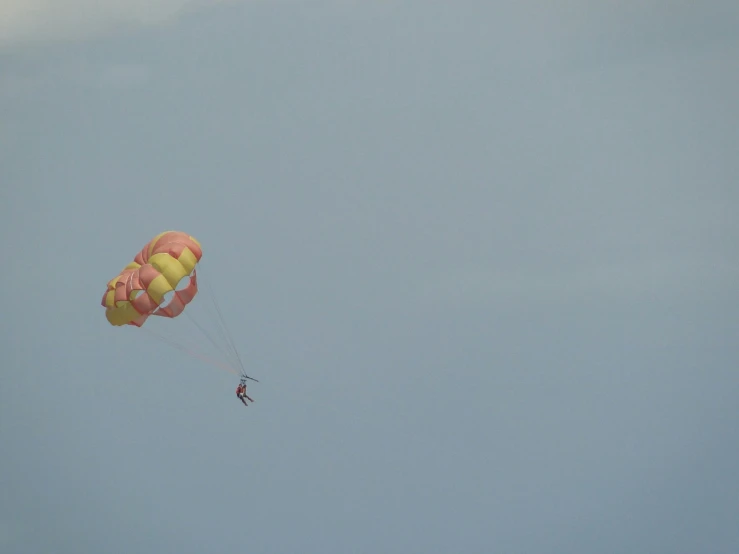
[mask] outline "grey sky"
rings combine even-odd
[[[739,179],[739,8],[731,1],[596,3],[398,1],[166,2],[46,2],[0,2],[0,229],[3,249],[0,415],[0,551],[5,553],[210,552],[427,554],[470,553],[734,553],[739,551],[739,409],[739,264],[737,260]],[[234,378],[130,329],[110,328],[99,303],[106,284],[153,235],[168,229],[186,230],[204,244],[204,275],[212,284],[250,372],[262,381],[249,389],[257,404],[247,409],[237,403]]]

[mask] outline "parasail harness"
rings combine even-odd
[[[242,375],[240,382],[241,385],[246,385],[246,380],[248,379],[256,382],[260,382],[259,381],[246,375]]]

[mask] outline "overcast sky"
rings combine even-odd
[[[2,238],[0,432],[0,552],[11,554],[188,553],[221,552],[348,554],[555,553],[570,554],[739,553],[739,258],[739,4],[731,0],[658,2],[370,0],[185,2],[176,0],[0,0],[0,231]],[[202,283],[211,285],[249,373],[261,381],[248,387],[255,404],[245,409],[234,396],[235,378],[136,329],[110,327],[99,302],[107,284],[157,232],[186,230],[204,245]],[[194,348],[209,344],[187,318],[151,322]],[[208,326],[207,293],[191,304],[193,318]]]

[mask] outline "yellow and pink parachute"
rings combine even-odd
[[[132,326],[141,328],[151,315],[166,318],[178,318],[198,294],[197,268],[203,254],[199,241],[188,234],[178,231],[166,231],[152,238],[118,275],[109,281],[101,302],[108,322],[114,326]],[[235,373],[240,373],[243,379],[253,379],[246,375],[243,365],[215,300],[212,296],[211,301],[217,313],[216,330],[212,335],[190,315],[190,319],[198,328],[226,357],[227,361],[219,362],[192,350],[190,344],[185,345],[174,339],[163,336],[155,331],[149,331],[152,335],[189,354]],[[217,343],[214,336],[219,334],[225,343],[225,348]]]
[[[199,242],[193,237],[179,231],[168,231],[155,236],[116,277],[109,281],[102,301],[107,319],[113,326],[130,325],[141,327],[150,315],[173,318],[181,314],[187,304],[191,302],[197,293],[197,281],[195,268],[202,256],[202,250]],[[178,290],[178,283],[189,275],[191,280],[185,287]],[[175,293],[164,307],[160,307],[169,293]]]

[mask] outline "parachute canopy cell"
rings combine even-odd
[[[193,237],[179,231],[168,231],[155,236],[116,277],[109,281],[102,302],[108,322],[115,326],[130,325],[141,327],[150,315],[172,318],[178,316],[193,299],[198,292],[195,268],[202,256],[202,250],[198,241]],[[189,276],[189,282],[183,287],[178,288],[178,283]]]

